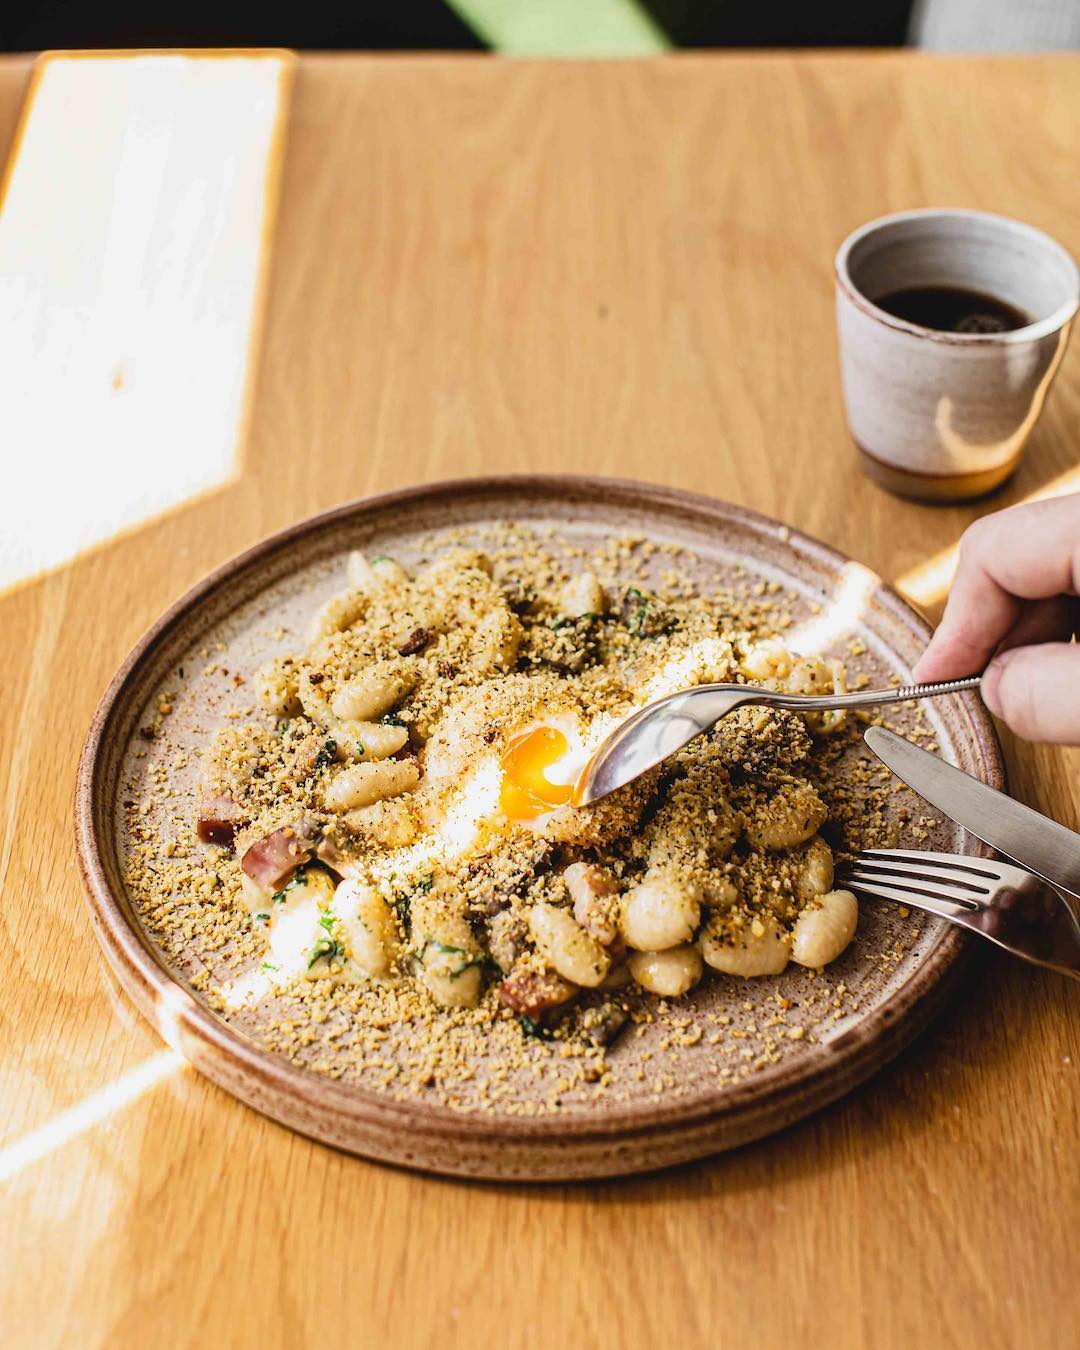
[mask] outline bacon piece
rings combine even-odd
[[[296,748],[294,764],[295,779],[302,781],[312,776],[319,766],[320,758],[324,752],[326,746],[327,738],[325,734],[311,734],[304,738]]]
[[[618,888],[612,875],[605,869],[591,863],[577,862],[567,867],[563,876],[573,902],[574,918],[581,928],[605,947],[611,947],[619,938],[618,923],[619,911]]]
[[[299,866],[311,859],[314,843],[314,833],[305,819],[293,825],[283,826],[252,844],[243,855],[241,865],[244,872],[260,885],[267,888],[273,888]]]
[[[608,1045],[619,1035],[629,1019],[629,1015],[626,1009],[613,1001],[608,1001],[597,1007],[587,1009],[581,1016],[580,1029],[587,1039],[598,1045]]]
[[[500,1000],[515,1012],[535,1021],[544,1013],[568,1001],[578,992],[578,986],[551,972],[540,973],[526,969],[517,969],[501,984],[499,992]]]
[[[322,835],[314,845],[314,853],[319,860],[333,870],[344,876],[348,876],[351,865],[356,876],[361,874],[341,850],[338,845],[329,838]]]
[[[203,842],[223,846],[231,845],[237,828],[244,818],[243,809],[229,796],[222,794],[215,794],[203,798],[200,803],[197,830],[198,838]]]
[[[433,631],[425,627],[418,627],[398,646],[399,655],[406,656],[420,653],[434,641],[436,635]]]

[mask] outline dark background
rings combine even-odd
[[[32,51],[53,47],[161,46],[285,46],[306,49],[484,49],[484,44],[443,0],[385,0],[347,4],[313,0],[291,5],[223,0],[187,0],[175,5],[105,0],[93,4],[71,0],[0,0],[0,50]],[[643,5],[677,46],[766,47],[903,45],[913,0],[806,0],[798,4],[779,0],[643,0]]]

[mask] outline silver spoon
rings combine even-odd
[[[982,678],[977,675],[957,680],[837,694],[809,695],[782,692],[751,685],[723,683],[701,685],[663,697],[628,717],[611,733],[592,755],[576,782],[571,800],[574,806],[589,806],[662,762],[735,709],[747,705],[761,705],[801,712],[847,709],[950,694],[977,688]]]

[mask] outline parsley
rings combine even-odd
[[[317,773],[328,767],[336,757],[338,748],[335,740],[331,737],[327,737],[316,758],[314,769]]]
[[[270,916],[269,912],[259,912],[254,915],[255,921],[265,924],[269,922]]]
[[[630,632],[636,636],[641,636],[644,623],[648,615],[650,604],[649,600],[638,588],[632,587],[627,589],[623,602],[623,610],[626,623]]]
[[[670,634],[678,624],[678,619],[656,606],[655,598],[635,587],[630,587],[625,592],[620,609],[622,619],[631,635],[640,638],[653,638]]]
[[[296,870],[288,882],[272,895],[272,902],[276,904],[284,903],[287,892],[299,886],[304,886],[308,885],[307,872],[308,864],[302,864]]]
[[[260,966],[260,970],[264,972],[278,972],[279,967],[268,962],[264,961]]]
[[[380,562],[392,561],[390,555],[380,554],[373,557],[370,561],[372,566]]]
[[[428,949],[434,949],[439,955],[450,956],[459,956],[464,958],[458,966],[448,972],[449,978],[453,980],[463,975],[467,970],[483,966],[484,961],[483,957],[471,957],[468,951],[458,947],[442,943],[426,935],[424,941],[417,954],[418,961],[422,962]]]
[[[415,885],[415,890],[425,894],[431,891],[434,883],[434,875],[430,873]]]
[[[345,950],[341,943],[331,938],[319,938],[311,950],[311,956],[306,967],[310,971],[315,963],[325,957],[328,961],[338,957],[345,958]]]
[[[358,754],[362,757],[366,754],[365,749],[362,743],[357,742],[357,750]]]
[[[554,1033],[540,1022],[531,1018],[524,1014],[519,1014],[517,1019],[524,1033],[527,1037],[544,1040],[552,1040]]]
[[[390,713],[383,716],[381,720],[384,725],[400,727],[405,727],[406,723],[396,714]]]
[[[327,912],[320,916],[318,923],[326,936],[318,938],[311,950],[310,958],[306,969],[310,970],[318,960],[325,958],[330,961],[336,958],[346,959],[345,946],[332,935],[338,923],[338,918],[332,913]]]
[[[566,628],[580,625],[586,627],[602,620],[603,616],[595,611],[589,611],[577,616],[562,616],[552,621],[548,626],[554,632]]]
[[[283,737],[288,729],[290,724],[288,719],[278,722],[276,729],[276,733],[279,738]]]

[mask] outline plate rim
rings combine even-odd
[[[128,917],[125,900],[113,892],[104,858],[110,843],[101,834],[99,800],[109,789],[103,775],[106,741],[140,670],[164,636],[224,584],[298,541],[352,518],[385,516],[388,511],[425,502],[528,492],[553,500],[591,493],[616,504],[735,523],[778,539],[833,570],[853,560],[831,545],[755,510],[701,493],[632,479],[559,473],[481,475],[434,481],[353,499],[282,527],[218,565],[168,606],[133,645],[100,698],[84,741],[75,779],[73,810],[77,859],[95,936],[118,980],[163,1039],[210,1078],[267,1115],[326,1142],[341,1143],[337,1132],[297,1123],[290,1113],[271,1110],[261,1099],[281,1092],[318,1117],[328,1115],[390,1132],[407,1125],[411,1137],[445,1137],[448,1130],[468,1145],[548,1145],[562,1152],[591,1144],[639,1144],[712,1124],[734,1144],[775,1130],[846,1094],[906,1046],[938,1009],[970,957],[970,937],[954,926],[946,928],[915,971],[887,1000],[834,1040],[817,1043],[795,1059],[737,1082],[702,1091],[695,1101],[607,1103],[595,1120],[557,1115],[491,1117],[433,1103],[402,1101],[301,1068],[242,1035],[193,995],[164,962],[134,912]],[[985,782],[1003,791],[1007,785],[1004,760],[991,716],[972,693],[961,696]],[[911,632],[929,637],[930,623],[882,577],[873,599]],[[505,1164],[490,1171],[407,1162],[407,1166],[459,1174],[528,1178],[534,1172]],[[756,1107],[770,1118],[761,1128],[739,1136],[739,1121]],[[641,1165],[609,1169],[587,1168],[573,1175],[593,1176],[645,1169]],[[722,1143],[689,1152],[686,1158],[717,1151]],[[240,1075],[248,1094],[227,1081]],[[227,1058],[214,1074],[214,1055]]]

